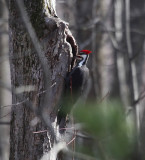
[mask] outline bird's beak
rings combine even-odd
[[[82,59],[82,58],[79,54],[78,56],[77,54],[76,59]]]

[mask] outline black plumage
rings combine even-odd
[[[88,57],[88,54],[87,54],[83,52],[83,53],[78,56],[79,57],[77,60],[77,64],[67,76],[65,80],[64,93],[62,99],[62,101],[60,105],[60,109],[57,116],[57,123],[59,124],[60,132],[61,133],[62,133],[66,130],[64,128],[66,127],[67,115],[68,114],[70,113],[73,106],[77,101],[83,94],[88,85],[89,74],[89,70],[86,65]]]

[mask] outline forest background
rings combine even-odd
[[[145,23],[145,2],[142,0],[79,0],[56,0],[56,7],[53,0],[47,1],[43,1],[44,4],[43,9],[49,14],[45,18],[46,27],[43,23],[41,17],[41,2],[27,1],[10,0],[8,1],[1,0],[0,3],[0,107],[0,159],[4,160],[11,159],[37,159],[51,157],[50,159],[55,159],[55,154],[60,159],[78,159],[98,159],[115,159],[144,159],[145,141],[145,98]],[[88,134],[83,134],[80,128],[74,129],[69,131],[66,138],[60,136],[57,141],[61,144],[61,149],[55,148],[55,135],[60,131],[55,131],[55,127],[51,124],[54,120],[57,114],[56,107],[62,94],[62,87],[63,77],[70,62],[67,61],[68,57],[74,56],[76,51],[71,52],[70,45],[74,51],[78,44],[78,50],[84,49],[88,49],[92,51],[88,64],[90,71],[91,83],[87,97],[88,103],[93,102],[86,107],[86,111],[77,108],[76,118],[78,121],[73,127],[85,122],[88,126],[82,129]],[[45,95],[50,100],[43,103],[39,102],[45,100],[40,92],[46,92],[49,87],[54,89]],[[63,56],[56,63],[55,56],[61,52]],[[35,108],[29,106],[40,105],[41,115]],[[45,57],[39,59],[40,53],[44,51],[49,55],[42,55]],[[69,150],[67,152],[64,145],[62,141],[67,142]],[[49,147],[53,145],[54,150],[53,157]],[[41,133],[38,131],[44,131],[48,129],[48,136],[46,132]],[[64,150],[63,153],[57,154],[60,150]],[[45,75],[47,73],[51,78],[51,80]],[[64,49],[57,46],[64,45]],[[71,37],[69,42],[66,36]],[[52,53],[51,58],[48,58],[50,53]],[[59,71],[61,76],[57,78]],[[46,104],[52,106],[47,108]],[[91,149],[86,147],[92,145]],[[43,51],[39,48],[42,45]],[[48,86],[45,84],[48,79]],[[98,113],[93,115],[94,111]],[[84,113],[86,117],[81,116]],[[51,70],[47,70],[50,66]],[[59,70],[62,66],[63,70]],[[100,126],[95,128],[95,125]],[[73,36],[75,39],[73,43]],[[57,16],[60,18],[58,21]],[[44,73],[44,79],[42,78]],[[47,116],[52,118],[46,118]]]

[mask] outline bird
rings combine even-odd
[[[66,126],[67,120],[67,116],[71,111],[74,105],[80,97],[84,94],[86,89],[87,89],[89,80],[89,70],[87,66],[86,66],[89,56],[90,53],[93,53],[89,50],[81,50],[77,56],[76,57],[76,64],[74,68],[68,73],[65,79],[64,89],[64,93],[62,99],[62,101],[60,105],[60,108],[57,115],[57,124],[59,125],[60,133],[64,133]]]

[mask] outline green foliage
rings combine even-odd
[[[105,102],[98,104],[89,104],[85,106],[81,105],[74,110],[74,117],[75,115],[77,121],[84,124],[83,129],[93,137],[97,147],[100,152],[101,152],[100,155],[103,154],[102,157],[106,157],[115,159],[123,159],[128,156],[131,152],[133,148],[135,140],[135,131],[134,122],[133,118],[129,117],[130,116],[126,117],[126,116],[121,105],[122,104],[117,101],[113,101],[109,102]]]

